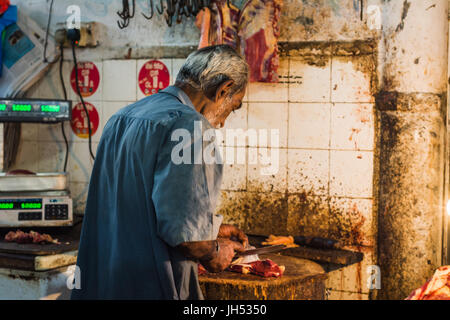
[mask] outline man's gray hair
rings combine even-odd
[[[197,90],[201,90],[208,98],[213,99],[217,89],[224,82],[232,79],[234,83],[230,91],[230,96],[243,90],[247,86],[249,75],[249,67],[245,60],[229,45],[215,45],[200,49],[190,54],[181,68],[176,79],[175,85],[181,85],[188,84]]]

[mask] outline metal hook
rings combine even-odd
[[[160,0],[160,8],[162,9],[157,8],[159,7],[157,5],[156,8],[157,12],[161,15],[163,14],[164,10],[163,0]]]
[[[184,13],[184,4],[183,0],[180,0],[178,3],[177,14],[176,23],[178,23],[178,24],[182,22],[182,17]]]
[[[176,11],[175,8],[175,0],[173,3],[172,0],[167,0],[168,7],[167,10],[168,15],[172,17],[172,15],[173,17]]]
[[[154,13],[153,4],[153,0],[149,0],[150,12],[150,16],[147,16],[143,13],[141,13],[144,17],[145,18],[148,20],[149,20],[153,17]]]
[[[118,20],[117,22],[120,29],[122,29],[126,28],[129,24],[129,18],[128,20],[124,20],[122,23],[122,25]]]
[[[193,1],[191,0],[186,0],[185,8],[185,12],[187,17],[191,16],[193,12]]]
[[[165,17],[167,25],[170,27],[172,26],[172,16],[170,16],[166,14]]]
[[[135,13],[135,0],[132,0],[132,14],[128,16],[130,17],[128,18],[133,18]]]
[[[129,4],[128,0],[122,0],[122,12],[117,11],[118,16],[123,20],[122,22],[118,21],[117,22],[120,29],[122,29],[128,26],[131,18],[134,17],[135,9],[135,0],[132,0],[132,12],[130,15],[130,11]]]

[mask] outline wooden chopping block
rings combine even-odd
[[[198,277],[205,299],[210,300],[323,300],[325,297],[325,281],[327,276],[323,268],[318,264],[309,260],[275,254],[260,255],[261,259],[269,258],[279,265],[284,265],[286,269],[282,277],[276,278],[266,278],[250,274],[243,274],[227,271],[215,274],[210,273]]]

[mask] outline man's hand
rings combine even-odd
[[[226,269],[230,265],[232,260],[235,255],[235,252],[242,252],[246,250],[241,243],[227,239],[223,238],[218,238],[219,246],[220,248],[218,253],[213,259],[208,261],[204,261],[200,260],[201,264],[210,272],[217,273],[215,272],[220,272]]]
[[[244,232],[235,226],[227,224],[222,224],[220,227],[217,237],[226,239],[235,240],[239,241],[245,249],[248,245],[248,239]]]

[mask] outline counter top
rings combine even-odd
[[[76,263],[77,253],[82,225],[79,220],[74,222],[74,227],[34,228],[4,228],[0,229],[0,268],[5,268],[34,271],[44,271],[58,268]],[[33,230],[42,233],[47,233],[60,242],[60,244],[20,244],[12,242],[5,242],[4,237],[7,232],[16,230],[19,229],[26,232]]]

